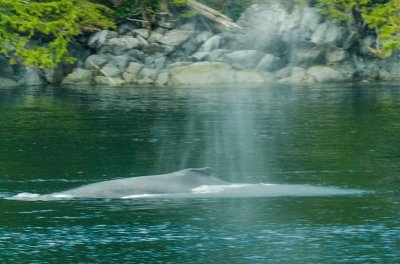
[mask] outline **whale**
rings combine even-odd
[[[3,199],[30,200],[51,200],[56,199],[91,198],[117,199],[152,198],[156,197],[173,198],[224,198],[253,197],[307,196],[326,196],[349,195],[357,195],[367,193],[366,191],[354,189],[343,189],[338,187],[326,186],[319,186],[303,184],[282,184],[260,183],[232,183],[224,181],[212,175],[212,170],[208,167],[203,168],[190,168],[165,174],[144,176],[138,176],[97,182],[64,191],[45,194],[22,193]]]
[[[98,182],[61,192],[57,192],[50,195],[54,197],[103,198],[121,198],[129,196],[151,194],[163,194],[184,193],[188,193],[192,190],[198,187],[208,185],[224,185],[228,183],[213,176],[211,168],[207,167],[203,168],[190,168],[166,174],[146,176],[139,176]]]

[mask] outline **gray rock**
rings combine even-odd
[[[314,66],[307,69],[307,72],[308,76],[312,78],[315,82],[322,83],[335,82],[339,82],[344,81],[344,77],[337,71],[329,67],[325,66]]]
[[[194,53],[194,54],[190,56],[190,59],[195,62],[202,61],[204,61],[208,59],[209,52],[198,52]]]
[[[331,21],[327,21],[327,22],[320,24],[317,28],[313,33],[311,37],[311,42],[315,43],[316,44],[326,44],[343,45],[343,44],[348,36],[347,30],[346,29]]]
[[[289,77],[291,75],[292,69],[290,66],[286,66],[288,67],[285,67],[275,72],[275,77],[279,79],[283,79]]]
[[[156,81],[155,79],[155,84],[159,85],[160,86],[164,86],[168,84],[170,80],[170,76],[169,71],[165,70],[163,71],[161,71],[158,75]]]
[[[301,42],[297,43],[292,43],[294,44],[292,50],[291,48],[290,61],[292,65],[304,67],[309,67],[313,65],[321,65],[325,63],[325,48],[322,46],[315,45],[312,43],[304,42]]]
[[[152,84],[156,83],[157,78],[159,70],[158,72],[158,70],[144,67],[139,73],[137,79],[137,83],[142,84]]]
[[[108,39],[115,38],[118,36],[118,33],[113,31],[104,30],[100,30],[102,31],[99,31],[90,36],[88,43],[89,47],[97,49],[99,49],[105,45]]]
[[[251,69],[256,67],[260,61],[265,55],[265,53],[255,50],[239,50],[241,51],[237,51],[226,54],[219,59],[220,60],[231,65],[232,66],[239,69]]]
[[[272,81],[273,80],[273,76],[274,75],[263,72],[255,70],[240,70],[235,72],[235,76],[234,79],[236,83],[264,83],[268,81]]]
[[[101,72],[105,75],[113,78],[118,77],[120,77],[122,73],[122,71],[114,61],[107,63],[106,65],[102,67]]]
[[[110,61],[110,56],[109,56],[105,54],[95,54],[88,57],[85,62],[85,68],[91,70],[100,68]]]
[[[279,58],[276,57],[270,54],[265,54],[265,56],[261,58],[261,59],[257,65],[256,67],[258,70],[270,72],[270,71],[274,71],[282,67],[282,63]]]
[[[148,39],[150,35],[150,31],[145,29],[136,29],[133,31],[136,35],[136,37],[139,36],[143,37],[144,39]]]
[[[232,52],[231,50],[225,49],[215,49],[210,52],[209,53],[208,57],[206,58],[210,61],[216,61],[222,57],[224,55]]]
[[[161,69],[165,67],[166,63],[166,57],[162,56],[160,57],[155,58],[154,63],[154,68],[157,69]]]
[[[110,52],[114,55],[123,55],[130,50],[134,49],[139,47],[140,43],[137,39],[131,36],[122,36],[124,37],[117,38],[113,38],[107,41],[106,46],[107,44],[107,48],[104,50]]]
[[[201,52],[209,52],[220,47],[223,38],[222,35],[215,35],[213,36],[204,42],[204,44],[200,47],[198,51]]]
[[[326,64],[334,64],[342,62],[346,59],[347,55],[345,50],[340,48],[330,47],[332,48],[327,49],[325,56]]]
[[[213,35],[210,31],[206,30],[196,34],[195,37],[196,44],[197,43],[203,43],[205,42],[213,36]]]
[[[116,64],[121,71],[124,71],[130,62],[134,60],[134,59],[127,55],[121,55],[119,56],[115,56],[111,57],[112,61]]]
[[[230,83],[234,82],[235,72],[228,64],[220,62],[199,62],[190,65],[184,66],[180,66],[176,65],[170,68],[171,80],[171,85],[192,84],[203,84],[226,83]]]
[[[150,55],[161,54],[165,54],[166,52],[165,48],[164,46],[157,43],[150,43],[150,44],[146,46],[142,49],[145,54]]]
[[[187,66],[192,65],[192,63],[184,61],[178,61],[180,62],[176,62],[174,63],[168,64],[166,68],[169,69],[177,68],[179,67],[183,67]]]
[[[13,69],[12,68],[11,63],[10,65],[9,60],[4,57],[0,56],[0,76],[7,78],[7,77],[12,76],[15,74]]]
[[[161,43],[161,39],[163,38],[163,35],[154,31],[152,31],[150,36],[148,37],[147,41],[150,43]]]
[[[122,75],[126,83],[132,83],[136,82],[136,77],[137,75],[144,66],[143,64],[134,62],[131,62]]]
[[[283,83],[292,83],[296,84],[303,83],[308,83],[310,78],[309,77],[306,70],[300,67],[293,67],[291,70],[291,74],[289,77],[280,79],[278,82]]]
[[[174,30],[169,31],[160,39],[160,43],[171,46],[176,46],[180,45],[188,39],[192,33],[192,31],[186,30],[176,29],[172,29]]]
[[[124,35],[130,33],[134,27],[135,26],[131,24],[133,23],[126,22],[118,26],[118,32],[120,35]]]
[[[137,36],[136,37],[136,38],[139,42],[139,47],[141,48],[145,47],[149,45],[149,42],[143,37],[139,35]]]
[[[72,73],[69,74],[63,79],[62,84],[87,84],[91,83],[92,79],[92,72],[89,70],[79,68],[75,68]]]
[[[0,86],[1,88],[6,87],[10,87],[17,86],[20,84],[14,80],[8,78],[0,77]]]
[[[46,83],[42,79],[40,75],[41,75],[39,69],[32,67],[23,67],[18,75],[19,81],[22,84],[30,86],[33,85],[40,85]]]
[[[64,71],[63,66],[59,66],[55,68],[51,68],[45,69],[43,70],[44,76],[46,81],[51,84],[60,84],[62,81],[64,77]]]
[[[126,53],[126,55],[128,55],[133,58],[137,60],[136,61],[140,62],[144,62],[146,56],[144,52],[136,49],[133,49]]]
[[[95,76],[94,80],[95,84],[102,85],[121,85],[125,83],[125,81],[120,78],[112,78],[104,76]]]

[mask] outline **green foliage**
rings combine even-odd
[[[380,41],[381,46],[379,46],[372,50],[372,51],[381,56],[391,56],[394,49],[395,50],[400,50],[400,0],[392,0],[384,4],[380,4],[373,8],[368,8],[364,7],[362,11],[364,19],[370,28],[375,28]]]
[[[85,31],[103,28],[113,27],[113,23],[104,15],[111,10],[103,6],[85,0],[0,0],[0,52],[9,56],[12,63],[21,63],[25,65],[35,65],[41,67],[53,67],[62,62],[72,62],[74,59],[69,56],[67,47],[74,37]]]
[[[187,0],[123,0],[115,7],[115,17],[118,19],[131,19],[146,22],[153,23],[156,19],[157,15],[168,10],[164,9],[172,8],[181,7],[187,4]],[[142,21],[144,20],[150,20],[148,21]]]
[[[391,56],[394,50],[400,50],[400,0],[319,0],[319,5],[323,13],[327,14],[337,19],[350,22],[354,26],[359,28],[365,25],[370,29],[374,29],[376,31],[378,40],[376,47],[370,47],[370,50],[378,56],[383,57]]]

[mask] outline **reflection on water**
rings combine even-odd
[[[5,198],[24,192],[44,194],[56,192],[99,181],[133,176],[159,174],[191,167],[213,167],[216,176],[228,182],[253,184],[266,183],[278,184],[271,191],[293,192],[289,186],[337,186],[341,190],[356,189],[373,191],[365,195],[306,197],[256,197],[254,189],[251,197],[226,196],[216,200],[211,197],[150,198],[114,200],[90,200],[25,201],[0,199],[0,258],[3,263],[53,263],[62,259],[69,263],[263,263],[399,263],[400,212],[399,173],[400,90],[397,84],[381,85],[352,85],[313,87],[275,86],[233,87],[195,87],[163,88],[143,87],[59,88],[43,87],[0,90],[0,197]]]

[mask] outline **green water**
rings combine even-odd
[[[165,88],[145,87],[72,87],[66,88],[36,87],[0,90],[0,263],[400,263],[400,88],[398,84],[341,85],[313,87],[278,86],[230,87],[226,86]],[[167,173],[185,168],[211,166],[216,176],[228,182],[253,183],[311,184],[372,191],[362,195],[299,197],[285,196],[281,197],[173,199],[84,199],[49,201],[29,201],[4,199],[24,192],[44,194],[64,190],[99,181],[134,176]]]

